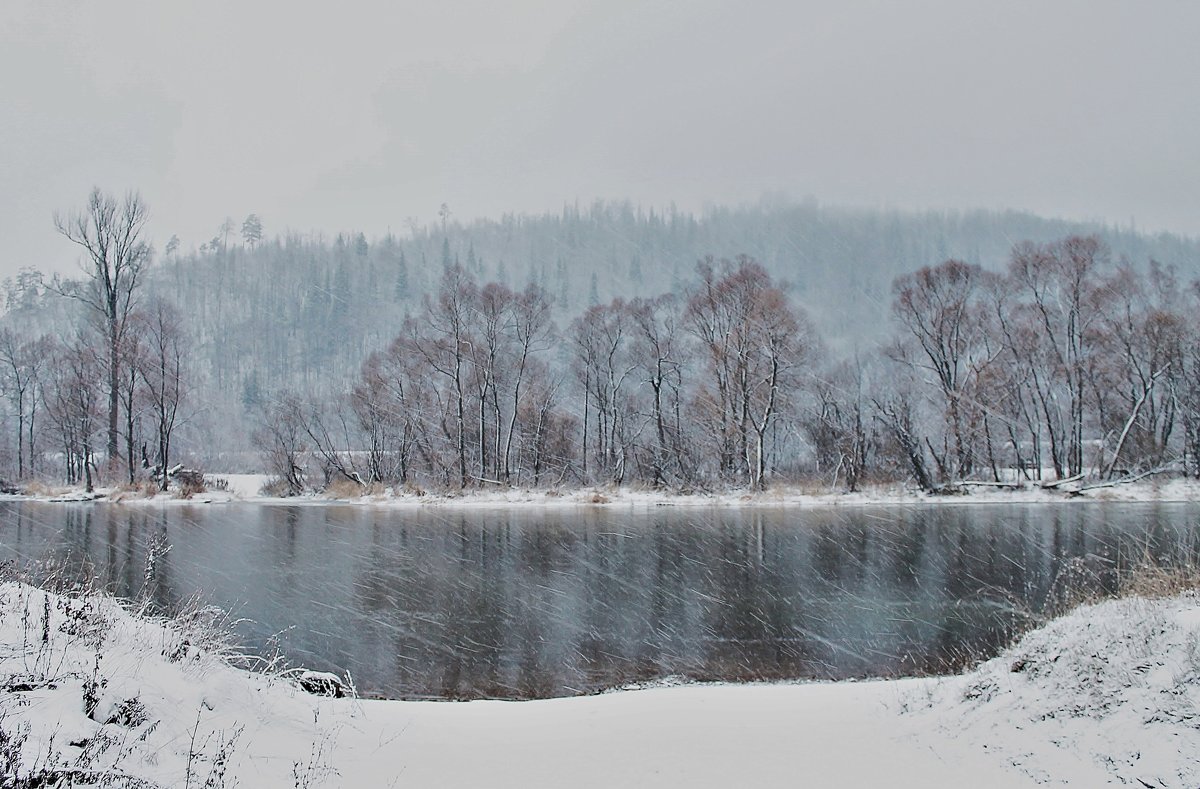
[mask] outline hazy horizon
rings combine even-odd
[[[1165,1],[1135,6],[1113,2],[998,7],[931,0],[897,6],[880,2],[726,3],[524,2],[503,6],[470,1],[433,8],[355,0],[333,12],[309,4],[213,2],[191,7],[16,1],[0,9],[0,86],[9,106],[0,123],[2,274],[27,266],[67,272],[78,256],[53,230],[52,213],[81,206],[93,185],[115,192],[138,188],[152,210],[149,234],[160,250],[174,233],[188,250],[214,237],[223,220],[258,213],[268,233],[359,230],[374,236],[436,221],[442,202],[461,220],[549,212],[599,199],[699,212],[707,205],[754,204],[764,193],[816,198],[824,205],[920,210],[1007,209],[1196,237],[1200,229],[1200,86],[1191,32],[1200,28],[1200,7]]]

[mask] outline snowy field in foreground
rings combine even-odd
[[[1007,787],[1040,784],[1089,786],[1120,782],[1161,788],[1200,784],[1200,599],[1193,595],[1154,601],[1134,598],[1083,608],[1027,636],[1009,652],[959,677],[836,684],[684,685],[547,701],[444,703],[331,699],[307,695],[285,678],[246,673],[199,646],[203,629],[185,630],[132,616],[109,600],[62,598],[9,582],[0,588],[0,773],[50,771],[82,781],[102,770],[144,779],[117,785],[172,786],[211,786],[280,787],[784,786]]]

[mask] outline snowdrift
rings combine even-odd
[[[547,701],[447,703],[363,700],[315,696],[301,689],[298,672],[248,671],[234,664],[245,662],[220,639],[216,613],[202,609],[172,622],[139,615],[103,596],[61,596],[11,581],[0,586],[0,786],[63,785],[308,787],[325,786],[690,786],[779,785],[1012,787],[1037,784],[1095,786],[1107,783],[1170,787],[1200,785],[1200,600],[1192,593],[1159,600],[1131,598],[1084,607],[1028,635],[1010,650],[963,676],[876,682],[755,685],[682,685]]]

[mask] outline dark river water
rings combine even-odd
[[[374,509],[345,506],[192,505],[161,507],[0,502],[0,560],[50,563],[69,575],[88,576],[124,598],[148,598],[168,612],[195,595],[232,613],[238,637],[248,652],[280,650],[292,665],[349,673],[366,696],[459,698],[563,696],[665,677],[742,680],[895,676],[953,671],[997,652],[1018,629],[1079,591],[1111,588],[1117,570],[1151,556],[1163,562],[1196,561],[1200,504],[1101,503],[848,507],[813,509],[701,509],[665,507],[644,511],[598,508],[543,510]],[[170,546],[146,571],[152,545]]]

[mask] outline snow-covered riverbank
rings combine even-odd
[[[21,584],[5,583],[0,591],[0,773],[22,778],[39,773],[75,776],[76,784],[103,771],[138,778],[130,786],[185,786],[216,786],[291,787],[440,786],[774,786],[778,785],[1010,787],[1043,783],[1092,787],[1110,782],[1163,787],[1195,786],[1200,779],[1200,600],[1192,593],[1162,600],[1131,598],[1083,608],[1028,635],[1018,646],[966,675],[946,678],[830,684],[666,686],[550,701],[445,703],[316,698],[286,679],[236,669],[205,643],[205,627],[187,628],[134,616],[106,598],[62,598]]]
[[[129,504],[215,503],[248,502],[264,504],[307,505],[338,504],[399,508],[410,507],[497,508],[519,507],[560,508],[603,506],[614,508],[693,507],[822,507],[935,503],[948,505],[1028,503],[1054,503],[1070,501],[1148,501],[1177,502],[1200,501],[1200,479],[1154,477],[1110,487],[1090,487],[1080,482],[1049,488],[1031,483],[1017,490],[985,485],[970,487],[959,495],[930,495],[904,485],[875,485],[854,493],[781,485],[760,492],[739,490],[685,493],[631,487],[594,487],[551,489],[507,488],[473,489],[461,492],[418,492],[389,488],[357,495],[353,486],[344,488],[350,495],[311,493],[294,497],[267,496],[262,492],[270,477],[262,474],[207,474],[208,490],[183,499],[174,492],[151,495],[104,487],[91,494],[73,488],[43,489],[34,494],[9,498],[56,502],[81,502],[92,501]]]

